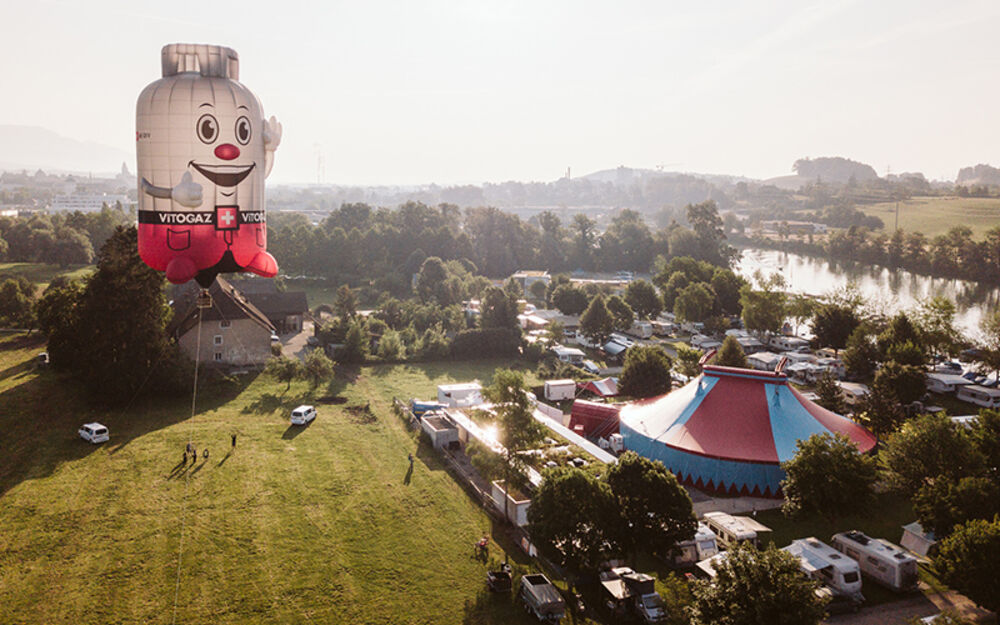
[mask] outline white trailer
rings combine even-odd
[[[629,330],[627,334],[643,339],[647,339],[653,336],[653,326],[649,321],[635,320]]]
[[[1000,388],[990,388],[977,385],[969,385],[958,388],[956,395],[957,399],[975,404],[987,408],[995,408],[1000,406]]]
[[[832,537],[832,546],[852,559],[858,562],[862,574],[870,578],[877,583],[897,591],[904,592],[915,589],[918,582],[918,573],[917,560],[901,548],[883,539],[874,539],[858,531],[849,531],[836,534]]]
[[[708,512],[703,515],[704,522],[708,527],[725,546],[729,547],[741,542],[750,542],[755,546],[759,546],[760,534],[770,532],[769,528],[746,516],[735,516],[722,512]]]
[[[549,380],[544,382],[544,395],[547,400],[554,401],[560,401],[574,398],[577,389],[576,382],[571,379],[562,379],[560,380]]]
[[[719,550],[716,536],[705,523],[699,521],[695,535],[692,539],[676,543],[676,552],[672,555],[671,560],[674,566],[692,566],[700,561],[708,559],[717,554]]]
[[[861,597],[862,584],[858,562],[840,553],[830,546],[812,537],[797,539],[782,549],[799,559],[801,569],[807,576],[828,586],[836,593],[849,596]]]

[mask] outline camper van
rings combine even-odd
[[[755,546],[759,546],[760,534],[771,531],[769,528],[746,516],[735,516],[720,512],[710,512],[703,515],[704,523],[727,548],[741,542],[750,542]]]
[[[1000,388],[989,388],[977,385],[967,385],[959,388],[956,394],[957,399],[968,402],[987,408],[993,408],[1000,407]]]
[[[699,521],[695,535],[692,539],[676,543],[676,552],[672,556],[670,561],[675,567],[694,566],[697,562],[711,558],[718,553],[717,537],[705,523]]]
[[[643,339],[647,339],[653,336],[653,325],[648,321],[635,320],[629,330],[627,334]]]
[[[781,549],[798,558],[801,570],[809,577],[829,587],[836,593],[851,596],[861,596],[862,584],[858,562],[842,554],[830,546],[812,537],[793,540],[790,545]]]
[[[897,591],[904,592],[916,588],[918,580],[917,560],[901,548],[883,539],[874,539],[858,531],[849,531],[836,534],[832,537],[832,546],[852,559],[858,562],[862,574],[882,585]]]

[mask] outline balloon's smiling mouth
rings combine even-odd
[[[192,160],[188,164],[210,181],[218,186],[225,187],[235,187],[247,177],[255,167],[256,163],[252,163],[248,166],[226,165],[205,165],[196,163]]]

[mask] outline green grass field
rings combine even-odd
[[[316,394],[338,393],[347,403],[319,406],[320,417],[308,427],[290,427],[286,417],[291,406],[314,400],[304,383],[293,383],[289,391],[264,376],[250,377],[229,388],[205,386],[192,419],[189,396],[161,402],[134,402],[128,409],[106,410],[81,405],[75,385],[57,372],[36,370],[30,359],[45,346],[10,334],[0,341],[0,623],[522,623],[522,611],[506,597],[494,597],[483,591],[486,565],[473,557],[472,542],[493,529],[489,516],[463,491],[438,460],[390,410],[391,397],[432,396],[436,383],[480,378],[485,384],[500,362],[488,361],[435,365],[365,367],[353,381],[339,379]],[[111,442],[93,447],[76,436],[76,428],[93,419],[111,429]],[[189,438],[211,457],[181,467],[182,451]],[[238,447],[230,454],[230,432],[238,432]],[[357,409],[370,402],[373,418]],[[407,453],[418,458],[411,474]]]
[[[962,198],[953,197],[916,197],[899,203],[899,227],[908,232],[918,231],[930,237],[945,233],[955,225],[965,225],[972,229],[975,238],[980,238],[987,230],[1000,225],[1000,199],[992,198]],[[857,205],[866,214],[878,217],[884,222],[886,231],[890,233],[894,229],[896,205],[890,202],[867,205]]]
[[[68,268],[62,268],[57,265],[52,265],[36,263],[18,263],[0,263],[0,276],[21,276],[39,285],[39,289],[44,289],[52,279],[58,276],[64,276],[71,279],[83,278],[94,270],[94,265],[76,266]]]

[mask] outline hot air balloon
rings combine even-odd
[[[259,99],[239,81],[239,61],[237,53],[228,47],[200,44],[168,44],[161,49],[162,78],[148,85],[138,97],[136,123],[138,185],[138,250],[144,262],[158,271],[165,271],[170,283],[183,283],[193,279],[206,289],[219,273],[247,271],[267,278],[277,274],[277,262],[266,250],[266,229],[264,180],[272,168],[274,153],[281,140],[282,127],[275,118],[265,119]]]

